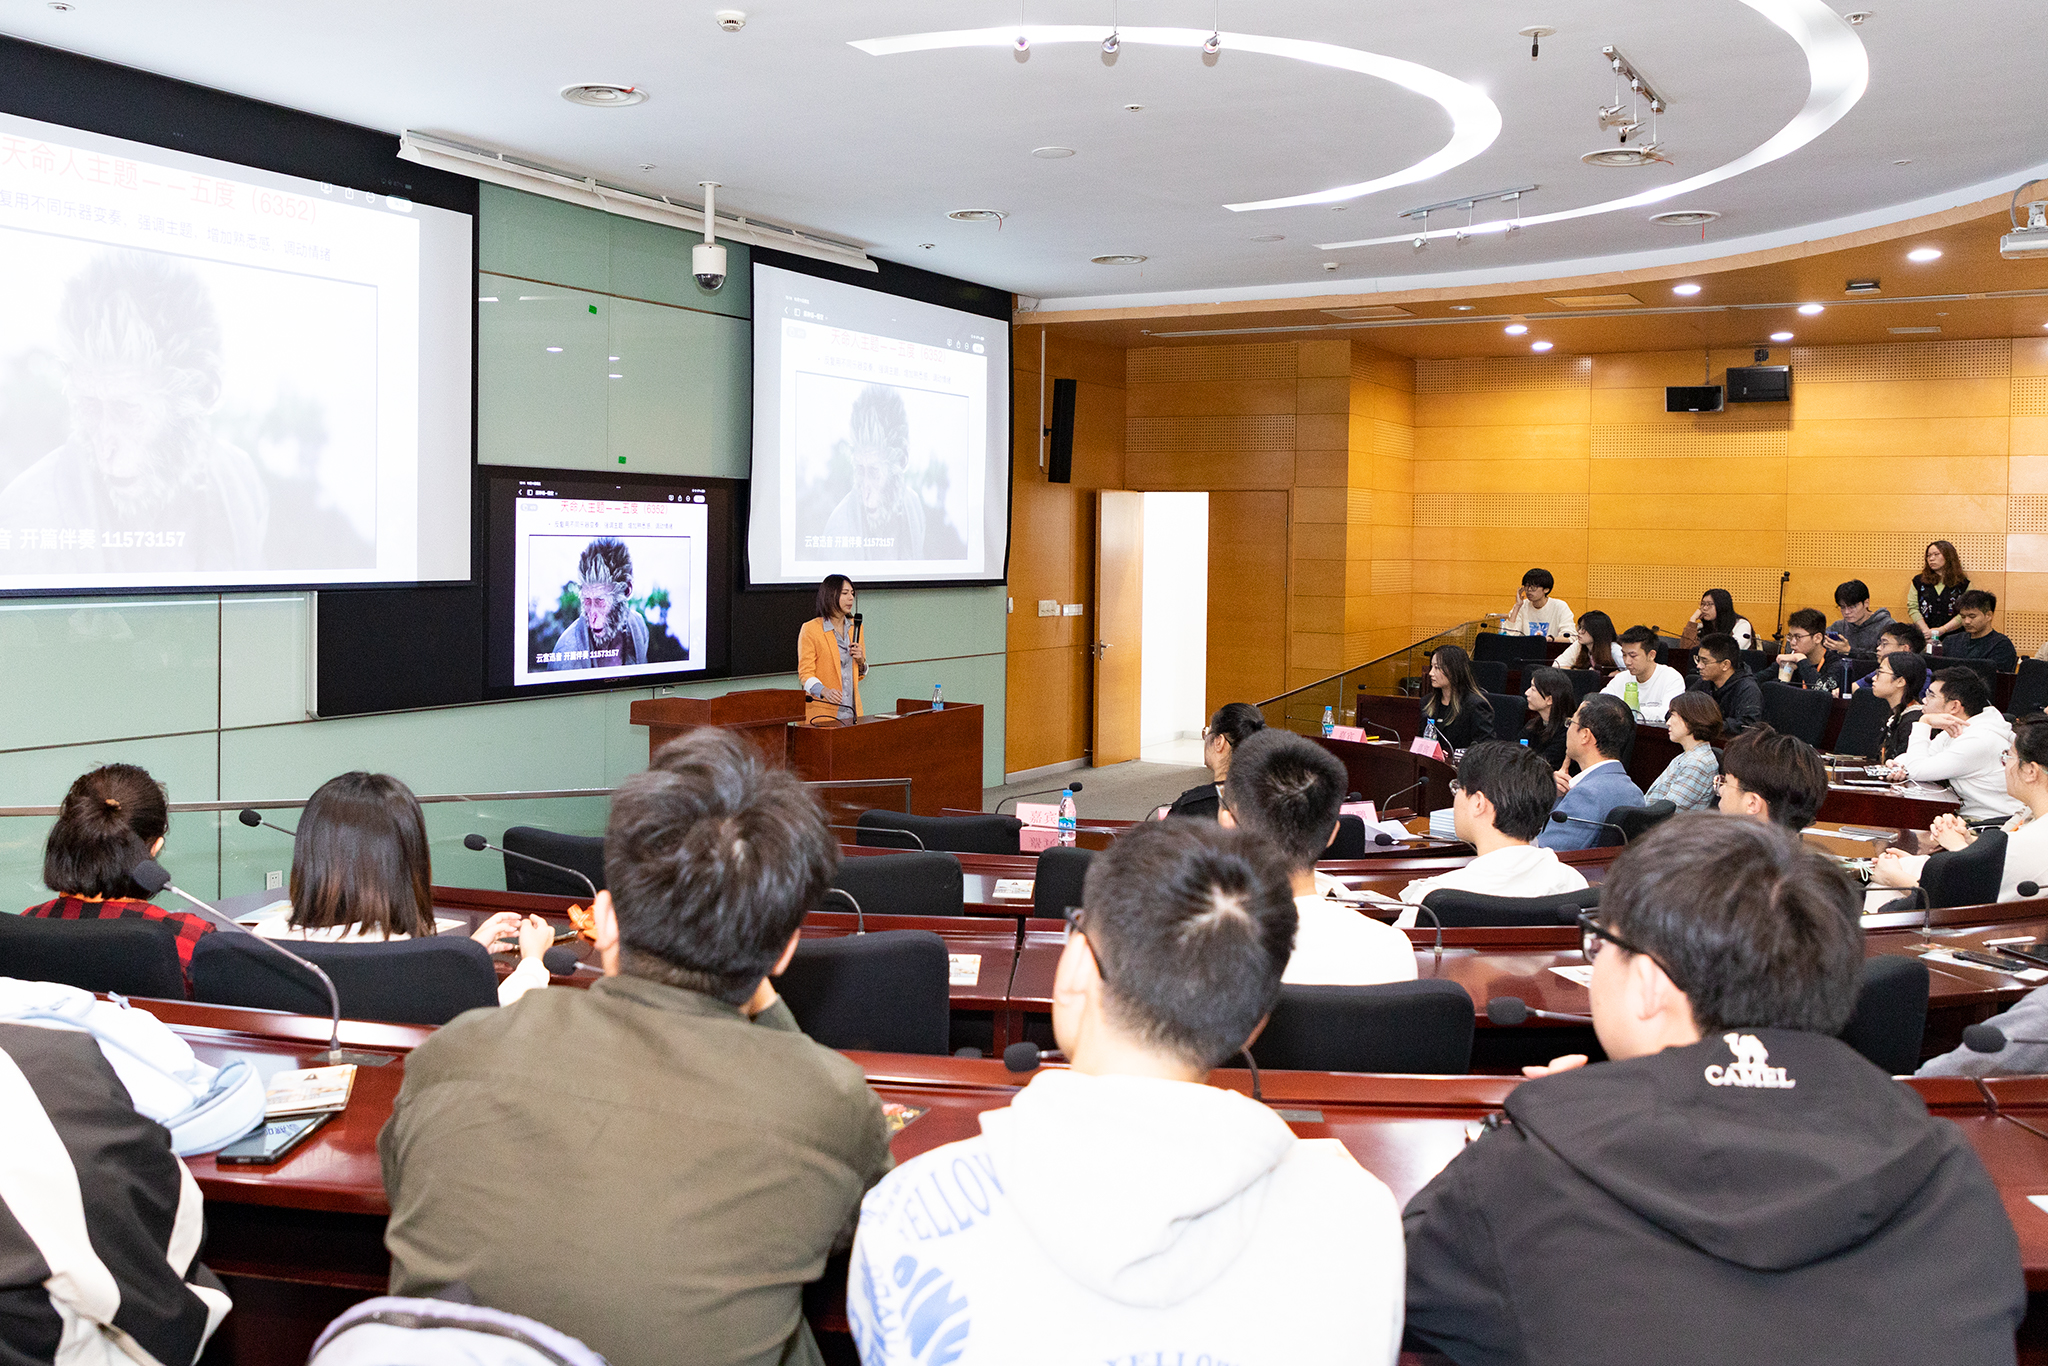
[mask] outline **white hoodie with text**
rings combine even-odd
[[[1041,1073],[1004,1109],[983,1113],[981,1136],[939,1147],[897,1168],[864,1199],[847,1290],[848,1313],[864,1366],[985,1366],[989,1363],[1108,1366],[1258,1366],[1317,1362],[1393,1363],[1401,1341],[1405,1263],[1399,1213],[1391,1193],[1334,1139],[1300,1140],[1272,1110],[1235,1092],[1192,1083],[1055,1070]]]

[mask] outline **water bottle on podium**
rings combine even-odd
[[[1062,790],[1057,816],[1060,844],[1065,847],[1074,847],[1077,841],[1078,814],[1072,788],[1068,787]]]
[[[942,686],[935,682],[933,691],[931,711],[937,711],[943,710],[945,705],[943,697]]]

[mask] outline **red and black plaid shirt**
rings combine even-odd
[[[189,979],[191,954],[198,939],[215,928],[211,923],[193,914],[165,909],[144,901],[118,898],[95,902],[69,896],[64,896],[42,905],[29,908],[24,914],[37,917],[68,919],[141,918],[161,921],[173,927],[182,969]]]

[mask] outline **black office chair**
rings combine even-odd
[[[1511,666],[1546,663],[1549,657],[1548,642],[1545,637],[1511,636],[1494,633],[1482,633],[1476,637],[1471,655],[1473,661],[1498,661]]]
[[[949,1054],[949,959],[945,942],[934,932],[919,930],[898,930],[850,936],[801,940],[788,967],[774,985],[807,1036],[829,1048],[937,1055]]]
[[[1991,660],[1955,658],[1944,656],[1929,656],[1928,661],[1931,672],[1954,667],[1968,667],[1979,673],[1988,689],[1994,689],[2000,672]]]
[[[1509,664],[1501,660],[1472,660],[1471,667],[1474,681],[1481,690],[1490,694],[1505,693]]]
[[[2048,660],[2021,659],[2007,709],[2009,714],[2015,717],[2030,712],[2038,712],[2048,706]]]
[[[1357,815],[1341,814],[1338,819],[1335,835],[1321,856],[1325,859],[1335,860],[1364,858],[1368,847],[1366,829],[1363,819]]]
[[[598,890],[605,890],[604,837],[567,834],[533,827],[517,826],[507,828],[500,842],[505,849],[575,869],[587,876]],[[581,881],[508,856],[504,861],[506,890],[588,900],[592,894]]]
[[[333,980],[345,1019],[439,1026],[468,1010],[498,1005],[497,982],[489,951],[466,935],[457,933],[382,943],[329,943],[292,941],[284,947],[322,968]],[[203,1002],[326,1017],[330,1009],[327,994],[318,979],[251,935],[217,930],[198,941],[191,958],[192,998]]]
[[[1875,1065],[1894,1076],[1910,1075],[1918,1069],[1928,1010],[1930,979],[1929,967],[1918,957],[1879,955],[1864,960],[1855,1012],[1838,1037]]]
[[[865,914],[959,916],[964,913],[964,880],[961,865],[953,854],[941,851],[909,851],[883,855],[843,858],[830,884],[851,894]],[[841,898],[827,898],[820,908],[830,910],[849,909]]]
[[[1684,677],[1692,676],[1696,673],[1695,648],[1673,645],[1660,657],[1660,662],[1667,664]]]
[[[1069,907],[1081,907],[1083,886],[1093,853],[1089,850],[1069,847],[1052,847],[1040,852],[1033,889],[1033,913],[1040,917],[1061,919]]]
[[[1493,708],[1494,724],[1494,738],[1514,743],[1519,741],[1527,715],[1527,701],[1524,695],[1488,691],[1487,696]]]
[[[902,848],[901,840],[886,833],[892,830],[906,831],[917,837],[925,850],[1014,855],[1020,853],[1019,833],[1024,825],[1017,817],[994,814],[953,817],[934,817],[868,809],[857,817],[856,845],[866,847]]]
[[[1937,852],[1928,858],[1921,871],[1919,886],[1927,905],[1935,909],[1995,903],[1998,899],[2006,853],[2007,837],[2003,830],[1989,829],[1978,832],[1977,839],[1961,850]]]
[[[1284,985],[1268,1023],[1249,1051],[1262,1068],[1319,1071],[1461,1075],[1469,1071],[1475,1022],[1474,1002],[1461,984],[1442,978],[1364,986]]]
[[[1833,749],[1838,754],[1866,757],[1874,762],[1882,747],[1884,732],[1891,718],[1890,705],[1869,689],[1855,691],[1849,698],[1843,723]]]
[[[165,922],[139,917],[70,920],[0,913],[0,975],[28,981],[58,982],[88,991],[157,998],[183,999],[187,994],[175,930]]]
[[[1649,831],[1676,814],[1676,805],[1667,798],[1641,805],[1619,807],[1609,810],[1606,820],[1620,827],[1628,843],[1633,843]]]
[[[1421,904],[1434,913],[1445,928],[1466,927],[1575,926],[1579,912],[1599,905],[1600,887],[1590,887],[1546,896],[1520,897],[1485,894],[1447,887],[1426,894]]]
[[[1599,692],[1604,686],[1604,679],[1600,672],[1594,669],[1574,669],[1565,671],[1567,676],[1571,681],[1576,700],[1583,701],[1585,697]]]
[[[1751,671],[1760,681],[1775,677],[1777,666],[1777,651],[1773,649],[1753,649],[1740,652],[1743,660],[1748,665]]]
[[[1796,688],[1773,679],[1760,684],[1763,720],[1780,733],[1792,735],[1817,748],[1821,746],[1832,706],[1832,698],[1825,691]]]

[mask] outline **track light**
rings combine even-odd
[[[1105,55],[1115,55],[1120,47],[1120,36],[1115,30],[1103,40],[1101,47]]]
[[[1210,36],[1202,45],[1203,52],[1208,55],[1215,55],[1219,52],[1221,47],[1220,32],[1213,32]]]
[[[1019,53],[1028,52],[1030,45],[1029,35],[1021,32],[1014,39],[1013,46],[1015,51]]]

